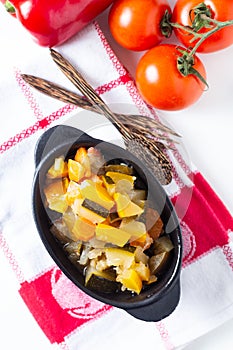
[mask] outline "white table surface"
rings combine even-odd
[[[209,89],[194,106],[179,112],[161,112],[183,137],[183,141],[191,159],[226,205],[231,213],[233,213],[233,188],[232,184],[233,164],[232,157],[233,143],[233,46],[218,53],[200,56],[206,66],[208,77]],[[14,274],[0,249],[0,277],[1,281],[0,294],[0,335],[1,349],[7,350],[18,349],[48,350],[52,347],[27,309],[17,291],[17,285]],[[189,350],[215,350],[220,349],[233,350],[233,319],[218,328],[193,342],[184,349]],[[99,23],[111,45],[121,61],[134,76],[136,64],[140,55],[120,48],[110,36],[107,24],[107,14],[106,12],[99,17]],[[0,35],[6,35],[1,31]]]

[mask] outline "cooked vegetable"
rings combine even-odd
[[[111,271],[99,271],[92,267],[90,267],[86,270],[85,281],[85,285],[90,289],[101,292],[110,293],[114,292],[120,289],[120,284],[116,282],[116,275],[113,270]]]
[[[68,208],[63,214],[62,219],[64,223],[70,232],[72,232],[73,227],[75,223],[75,221],[77,217],[76,215],[71,208],[72,207],[68,207]]]
[[[103,182],[104,185],[109,195],[112,196],[114,193],[116,189],[116,185],[111,178],[105,175],[100,177]]]
[[[114,203],[113,199],[112,198],[108,193],[106,189],[102,185],[91,180],[86,179],[82,182],[80,186],[81,193],[83,197],[88,199],[99,204],[100,205],[109,210],[113,207]]]
[[[90,177],[91,175],[91,166],[89,156],[88,156],[86,148],[82,147],[80,147],[77,151],[75,155],[74,160],[81,164],[85,169],[85,177]]]
[[[99,223],[96,227],[96,237],[101,240],[106,242],[109,243],[122,247],[128,242],[131,236],[129,233],[121,229],[113,227],[114,226]]]
[[[99,150],[93,147],[89,147],[91,148],[88,148],[87,153],[90,161],[91,169],[92,173],[94,174],[98,174],[103,165],[104,165],[105,161],[104,157],[103,156]]]
[[[156,241],[155,239],[154,246],[154,253],[157,254],[165,252],[169,252],[173,249],[173,245],[169,237],[165,236],[161,236],[163,237],[159,237]]]
[[[67,253],[71,254],[75,254],[76,255],[76,259],[79,259],[81,255],[82,247],[82,242],[80,241],[74,241],[76,242],[72,242],[66,245],[64,245],[64,249]]]
[[[151,272],[148,266],[144,264],[140,261],[139,263],[135,263],[134,265],[134,269],[140,277],[142,281],[144,281],[149,282],[151,274]]]
[[[118,172],[123,174],[132,175],[133,173],[133,168],[128,166],[129,165],[123,164],[107,164],[109,165],[105,165],[102,170],[104,170],[105,173],[110,172]]]
[[[132,269],[127,269],[125,270],[117,276],[116,281],[121,282],[123,286],[127,289],[137,293],[138,294],[139,294],[142,288],[142,280],[139,275],[135,270],[136,269],[130,268]]]
[[[64,246],[64,250],[70,260],[85,277],[85,284],[88,288],[102,292],[111,292],[128,290],[134,293],[139,294],[145,285],[156,282],[158,275],[167,265],[173,246],[169,236],[160,236],[163,232],[163,222],[158,212],[147,203],[147,195],[146,190],[135,187],[138,179],[133,167],[123,164],[103,164],[104,159],[101,153],[92,147],[87,149],[80,147],[73,158],[65,160],[63,156],[56,158],[48,171],[45,183],[44,192],[46,199],[45,205],[51,210],[60,213],[60,218],[53,223],[51,231],[58,241]],[[101,171],[96,170],[101,164]]]
[[[44,190],[48,205],[50,209],[56,211],[60,213],[64,213],[67,210],[68,206],[66,199],[65,190],[64,192],[63,182],[60,180],[56,180],[58,181],[53,182],[47,186]]]
[[[134,176],[133,176],[118,172],[108,171],[106,174],[106,176],[110,177],[113,181],[113,182],[117,184],[117,182],[121,180],[125,180],[129,181],[133,186],[135,178]]]
[[[94,212],[102,217],[107,218],[109,214],[109,212],[108,210],[97,203],[94,202],[86,198],[83,202],[82,205],[84,207]]]
[[[150,269],[152,274],[156,274],[160,272],[166,265],[170,256],[169,252],[173,249],[173,245],[170,239],[166,236],[163,236],[158,238],[158,239],[154,241],[154,250],[153,254],[155,254],[149,259],[149,263]]]
[[[95,233],[95,225],[91,222],[87,220],[84,218],[78,217],[75,222],[72,231],[72,236],[73,240],[78,240],[87,241],[94,237]]]
[[[149,263],[150,270],[152,274],[156,274],[161,271],[161,270],[164,266],[166,263],[169,256],[170,255],[166,252],[164,252],[153,256],[150,258]]]
[[[146,213],[146,226],[147,230],[150,235],[154,240],[158,238],[161,235],[163,227],[163,223],[158,211],[155,210],[151,208],[147,208]]]
[[[84,178],[86,169],[85,168],[82,164],[72,159],[69,159],[68,162],[68,173],[70,180],[72,180],[78,182],[83,178]]]
[[[140,200],[145,200],[146,198],[146,191],[141,189],[133,189],[129,195],[130,199],[134,202]]]
[[[60,157],[55,159],[54,163],[48,171],[47,175],[49,179],[50,178],[59,178],[64,177],[68,175],[68,169],[67,164],[64,160],[64,157]]]
[[[72,180],[71,180],[68,185],[66,192],[66,200],[68,204],[68,205],[72,205],[76,199],[78,199],[82,198],[81,192],[80,189],[80,185],[76,182]]]
[[[120,228],[129,233],[130,233],[131,237],[130,238],[130,242],[137,240],[141,237],[144,241],[145,240],[146,228],[145,224],[139,221],[134,220],[136,219],[129,220],[131,221],[125,220],[124,219],[121,221]]]
[[[143,213],[143,209],[131,201],[128,195],[124,195],[120,193],[115,193],[113,197],[116,203],[117,211],[118,215],[122,218],[129,217],[137,215],[141,215]]]
[[[107,261],[108,266],[119,266],[123,268],[123,269],[127,269],[133,264],[135,260],[135,254],[127,250],[118,248],[106,248],[105,251],[105,253]]]
[[[74,213],[81,217],[82,217],[91,222],[94,224],[97,224],[102,222],[106,220],[105,215],[104,217],[87,208],[82,205],[84,201],[84,199],[76,199],[73,205],[72,206]]]
[[[115,188],[115,192],[121,193],[122,194],[126,194],[130,195],[130,194],[133,189],[134,184],[129,180],[127,179],[119,179],[121,180],[117,181]]]

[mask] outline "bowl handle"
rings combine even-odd
[[[156,301],[150,304],[141,307],[135,308],[125,309],[128,313],[137,318],[144,321],[151,321],[155,322],[160,321],[171,314],[174,311],[178,304],[180,297],[180,280],[178,279],[174,285],[173,288],[168,291],[163,297]]]
[[[43,157],[56,147],[57,144],[61,144],[65,142],[66,143],[68,139],[71,144],[75,142],[77,139],[81,141],[82,141],[83,137],[85,141],[89,141],[87,140],[93,141],[94,139],[90,136],[84,132],[76,128],[70,126],[64,125],[58,125],[48,129],[48,130],[44,132],[37,142],[35,149],[34,158],[36,168],[37,167],[41,161]]]

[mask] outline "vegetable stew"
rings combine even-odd
[[[169,235],[165,234],[162,220],[158,211],[151,207],[148,198],[147,189],[140,185],[140,180],[132,166],[118,160],[105,161],[104,157],[98,149],[93,147],[80,147],[76,152],[73,158],[57,157],[52,165],[47,171],[44,189],[45,205],[48,209],[59,214],[52,222],[51,232],[63,247],[70,260],[85,277],[85,284],[87,288],[105,293],[110,293],[118,291],[128,291],[138,294],[148,285],[156,282],[166,269],[174,247]]]

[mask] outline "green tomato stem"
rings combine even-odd
[[[194,65],[194,56],[199,46],[208,38],[216,32],[220,30],[225,27],[233,25],[233,20],[224,21],[218,21],[211,18],[211,11],[205,3],[200,3],[194,8],[190,11],[190,19],[192,11],[194,14],[194,19],[190,22],[192,22],[192,26],[185,26],[178,23],[172,23],[170,14],[165,13],[164,18],[164,24],[165,28],[170,28],[171,33],[172,28],[176,28],[186,32],[194,37],[190,41],[190,43],[197,40],[196,44],[194,45],[192,49],[182,50],[178,50],[183,54],[177,60],[177,68],[182,75],[186,76],[190,74],[195,74],[208,88],[208,85],[204,78],[201,76],[199,72],[195,70]],[[198,31],[203,28],[209,28],[209,30],[203,33]]]
[[[184,26],[178,23],[176,23],[170,22],[170,25],[175,28],[180,29],[188,33],[188,34],[192,34],[195,38],[202,38],[203,34],[199,33],[196,32],[189,27],[188,26]]]
[[[12,14],[15,14],[15,8],[14,7],[9,0],[6,0],[4,4],[6,11]]]
[[[196,52],[198,48],[205,40],[216,32],[220,30],[225,27],[233,25],[233,20],[225,21],[223,22],[212,19],[207,17],[208,16],[202,16],[206,18],[204,19],[209,21],[208,22],[212,23],[216,26],[214,28],[210,30],[205,33],[198,33],[200,34],[200,38],[193,48],[189,53],[190,56],[193,56]],[[185,30],[184,27],[183,29]],[[194,35],[193,32],[192,34]]]

